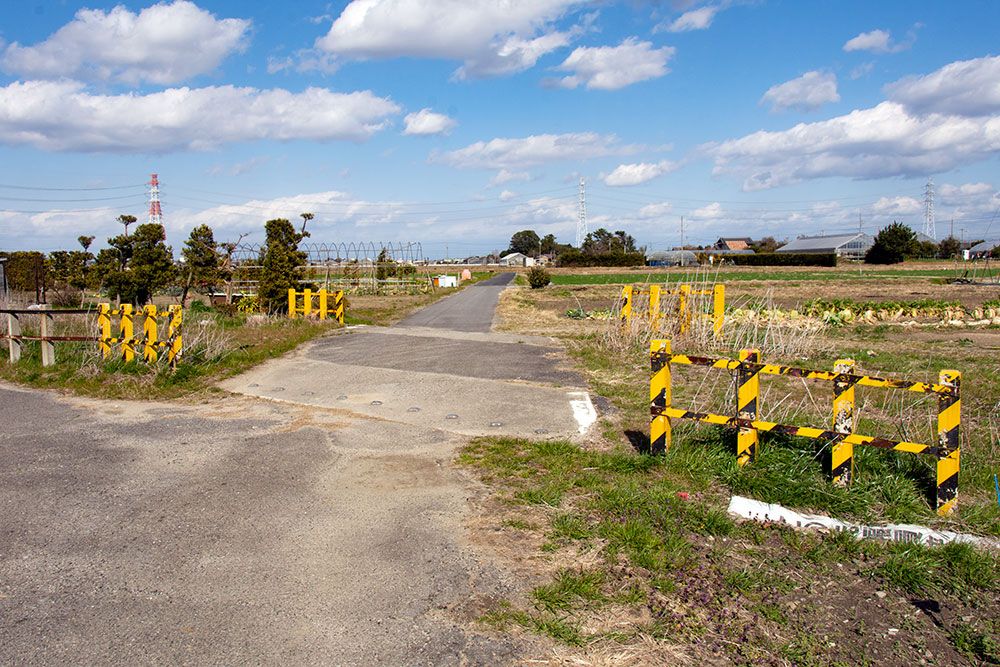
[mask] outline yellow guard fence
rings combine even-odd
[[[651,322],[654,328],[663,316],[662,305],[662,296],[677,296],[677,316],[679,320],[678,333],[686,333],[695,315],[711,319],[713,332],[717,338],[721,336],[724,324],[725,298],[725,285],[716,283],[711,289],[695,289],[689,284],[682,284],[675,290],[665,289],[659,285],[626,285],[622,287],[620,302],[620,316],[623,324],[629,324],[634,317],[642,317]],[[695,313],[691,297],[712,296],[712,313]],[[648,300],[639,300],[639,296],[648,296]]]

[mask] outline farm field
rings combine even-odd
[[[668,321],[656,331],[639,321],[624,329],[613,310],[622,282],[641,282],[635,273],[555,272],[552,285],[536,291],[523,286],[506,292],[498,309],[504,331],[559,337],[605,407],[594,440],[581,447],[568,443],[489,438],[475,440],[460,457],[492,490],[481,511],[489,543],[538,577],[529,596],[501,601],[484,620],[506,631],[549,636],[576,659],[597,663],[614,655],[630,655],[634,664],[675,664],[721,661],[739,664],[991,664],[1000,659],[1000,563],[996,552],[963,545],[890,544],[735,521],[725,509],[734,494],[869,525],[909,523],[1000,538],[1000,514],[991,476],[1000,470],[1000,326],[947,327],[928,317],[916,317],[914,323],[774,325],[732,323],[721,341],[697,332],[679,335]],[[837,358],[853,357],[864,374],[935,382],[942,368],[962,371],[962,462],[959,510],[948,519],[936,516],[932,499],[934,458],[855,447],[855,478],[849,490],[831,486],[824,473],[825,443],[798,438],[763,436],[759,459],[743,470],[735,464],[733,433],[721,428],[687,422],[675,423],[673,447],[664,457],[648,456],[649,339],[672,338],[675,353],[735,358],[740,347],[760,347],[763,361],[830,370]],[[919,266],[868,272],[841,285],[831,269],[827,279],[809,278],[811,270],[781,268],[735,272],[756,277],[726,282],[728,308],[800,308],[810,299],[947,302],[973,309],[1000,298],[1000,286],[941,284],[940,278],[951,270]],[[858,388],[858,433],[935,443],[937,403],[918,394]],[[771,377],[761,379],[761,419],[828,428],[831,394],[829,384]],[[733,387],[727,371],[673,366],[673,406],[699,411],[732,412]],[[654,273],[659,281],[678,281],[698,275],[675,270]]]

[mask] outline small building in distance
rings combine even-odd
[[[993,248],[1000,246],[1000,237],[989,239],[983,241],[970,247],[966,252],[966,259],[980,259],[989,257]]]
[[[801,236],[777,249],[777,253],[834,254],[840,257],[855,259],[862,259],[874,243],[874,237],[863,233],[854,232],[849,234],[809,236]]]
[[[646,253],[646,263],[650,266],[698,266],[699,262],[694,252],[687,250],[655,250]]]
[[[752,250],[751,246],[753,242],[751,238],[747,237],[742,237],[732,238],[722,237],[717,240],[713,247],[714,250],[721,251],[737,251]]]
[[[500,257],[499,262],[500,266],[534,266],[536,263],[535,259],[518,252],[514,252]]]

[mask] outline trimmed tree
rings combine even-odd
[[[506,254],[517,252],[529,256],[534,257],[538,255],[541,241],[537,233],[532,230],[523,230],[515,233],[511,238],[510,246]]]
[[[172,250],[165,242],[166,238],[164,227],[158,224],[142,224],[137,227],[131,236],[120,235],[108,239],[109,248],[100,250],[95,265],[95,271],[107,295],[120,301],[142,306],[149,301],[155,292],[167,286],[173,281],[175,274]]]
[[[273,313],[288,312],[288,289],[298,289],[302,270],[306,263],[307,256],[305,252],[298,250],[298,244],[309,234],[297,233],[288,219],[274,219],[266,222],[265,228],[266,236],[266,248],[263,254],[258,292],[260,306],[264,312]]]
[[[873,264],[891,264],[903,262],[906,257],[916,255],[918,248],[915,232],[907,226],[899,222],[895,222],[879,231],[872,246],[865,255],[865,262]]]
[[[189,237],[186,241],[181,253],[184,260],[184,266],[185,280],[181,296],[181,305],[185,307],[191,286],[196,286],[202,290],[214,287],[220,279],[220,260],[212,229],[206,225],[201,225],[192,229]]]

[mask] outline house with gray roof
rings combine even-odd
[[[863,259],[867,251],[874,244],[874,237],[863,233],[849,233],[847,234],[811,236],[801,236],[777,249],[777,253],[835,254],[839,257],[858,259]]]

